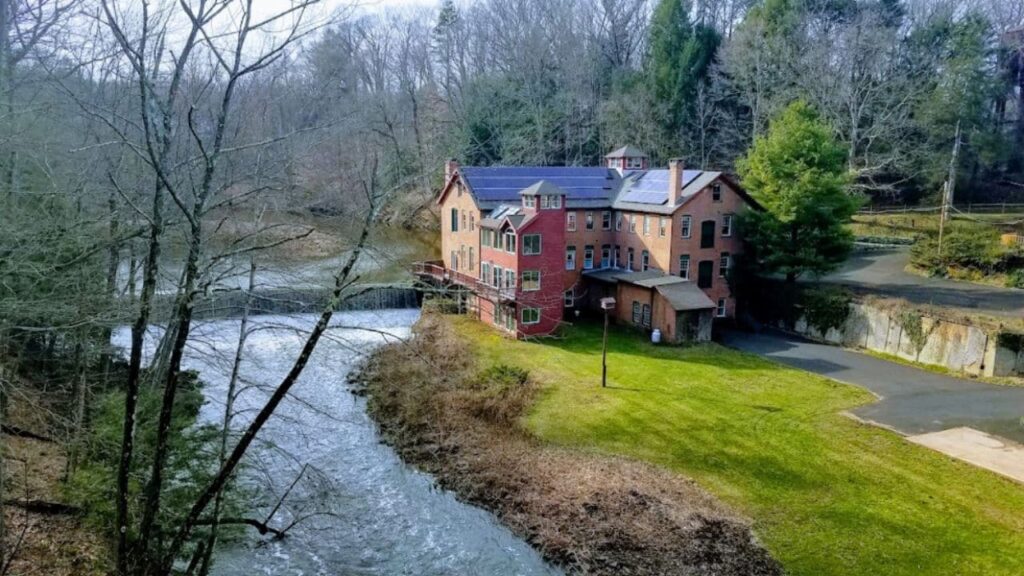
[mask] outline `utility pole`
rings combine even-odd
[[[600,305],[604,315],[604,326],[602,346],[602,387],[606,387],[607,375],[607,343],[609,324],[609,312],[614,309],[616,301],[611,297],[607,297],[600,300]]]
[[[940,217],[937,255],[941,260],[945,225],[949,218],[949,214],[954,200],[956,173],[961,142],[961,136],[960,121],[958,120],[956,128],[954,145],[948,172],[947,179],[943,186],[943,197]]]

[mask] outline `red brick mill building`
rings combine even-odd
[[[416,273],[425,280],[464,289],[466,308],[490,325],[517,337],[547,335],[585,309],[598,310],[601,297],[616,297],[615,321],[650,331],[658,329],[667,342],[710,340],[713,318],[733,317],[736,305],[726,278],[742,245],[735,228],[736,215],[757,205],[741,188],[720,172],[685,169],[681,161],[672,161],[667,169],[649,169],[646,155],[628,146],[608,154],[604,167],[462,167],[453,162],[446,163],[444,186],[438,198],[442,220],[442,261],[417,264]]]

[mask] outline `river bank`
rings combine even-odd
[[[67,456],[64,446],[50,438],[56,430],[52,420],[52,407],[44,395],[26,383],[18,387],[18,393],[11,396],[5,430],[0,443],[5,461],[4,505],[3,510],[6,532],[3,544],[4,560],[0,561],[0,573],[4,567],[4,562],[11,561],[6,573],[18,576],[99,576],[107,574],[112,565],[105,536],[86,523],[76,510],[65,504],[62,483],[67,466]]]
[[[447,320],[438,314],[426,313],[414,329],[414,339],[378,349],[355,377],[369,395],[369,412],[379,423],[385,438],[407,462],[434,475],[441,486],[456,493],[461,499],[493,511],[504,523],[539,550],[544,557],[571,573],[630,575],[681,574],[745,575],[782,573],[780,567],[753,538],[747,521],[729,510],[687,478],[636,461],[552,447],[529,436],[519,423],[540,391],[527,374],[508,366],[481,366]]]

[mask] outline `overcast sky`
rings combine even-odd
[[[322,10],[329,12],[339,8],[351,7],[355,2],[366,11],[385,8],[398,8],[407,6],[418,7],[428,6],[426,7],[438,6],[441,0],[322,0]],[[291,0],[257,0],[254,4],[258,9],[268,14],[276,12],[291,5]]]

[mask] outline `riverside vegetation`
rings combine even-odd
[[[403,459],[435,475],[440,483],[463,499],[494,511],[503,522],[534,545],[546,558],[572,573],[603,575],[652,575],[676,573],[719,575],[781,575],[780,567],[751,536],[748,522],[685,477],[636,460],[552,446],[529,433],[520,424],[546,385],[521,364],[509,365],[489,355],[477,362],[478,347],[468,345],[465,330],[486,341],[488,336],[468,322],[459,321],[435,312],[426,312],[417,326],[412,341],[390,345],[373,354],[355,379],[367,387],[370,413],[381,423],[385,438],[396,447]]]
[[[629,332],[615,330],[609,335],[609,388],[600,388],[600,326],[586,323],[567,329],[563,338],[533,342],[511,341],[469,318],[426,314],[411,343],[392,345],[375,355],[362,375],[370,394],[370,406],[389,439],[409,461],[437,474],[441,484],[468,500],[489,507],[548,556],[573,570],[603,573],[659,573],[659,559],[693,562],[714,574],[776,572],[759,548],[753,548],[736,514],[747,518],[756,537],[789,574],[808,575],[942,574],[1012,575],[1024,572],[1024,493],[1011,481],[911,444],[892,433],[843,417],[841,411],[873,400],[868,392],[713,344],[682,348],[650,345]],[[704,541],[701,536],[724,527],[731,538]],[[652,517],[677,531],[653,530]],[[698,563],[713,557],[722,564]]]

